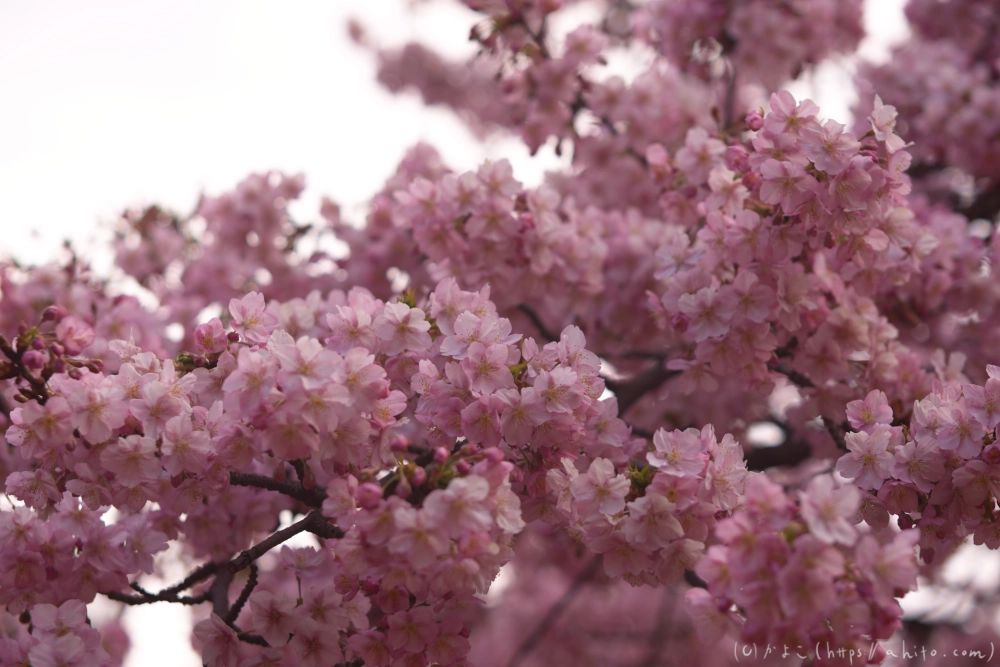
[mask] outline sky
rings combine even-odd
[[[307,192],[292,211],[298,221],[314,219],[323,194],[340,203],[348,219],[363,220],[365,202],[394,170],[407,147],[426,140],[457,170],[473,169],[485,158],[508,157],[522,182],[537,183],[545,171],[562,163],[548,149],[532,160],[521,144],[505,138],[479,143],[448,111],[424,108],[414,96],[393,97],[377,86],[372,56],[349,41],[345,27],[348,17],[359,17],[374,38],[389,46],[416,37],[455,58],[472,52],[466,37],[476,16],[453,2],[426,1],[407,14],[408,0],[174,0],[170,2],[122,0],[39,0],[24,2],[0,2],[0,255],[38,264],[56,257],[63,239],[69,238],[101,269],[108,270],[107,241],[111,224],[123,208],[158,203],[183,213],[192,212],[201,193],[218,194],[232,187],[248,174],[272,169],[306,174]],[[161,604],[130,608],[123,618],[134,642],[126,667],[200,665],[189,645],[189,611],[175,605]],[[814,98],[826,116],[846,122],[851,101],[849,60],[827,65],[791,87],[796,96]],[[860,52],[868,59],[885,60],[890,45],[907,37],[901,0],[867,0],[865,24],[870,34]],[[91,610],[96,617],[109,612],[106,607]]]

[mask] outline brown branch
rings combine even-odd
[[[607,389],[615,394],[618,401],[619,415],[623,415],[634,403],[647,393],[658,388],[669,379],[681,373],[682,371],[668,370],[660,362],[656,365],[626,381],[618,381],[605,379],[605,385]]]
[[[258,488],[279,492],[301,502],[309,507],[320,508],[326,498],[325,492],[320,488],[306,489],[301,483],[287,482],[281,482],[269,477],[250,473],[230,472],[230,484]]]
[[[301,520],[284,529],[278,531],[251,548],[242,552],[227,564],[226,570],[230,573],[235,573],[247,567],[254,561],[258,559],[271,549],[302,532],[310,532],[322,538],[330,539],[343,537],[344,533],[340,528],[327,522],[318,511],[313,511]]]
[[[803,439],[788,439],[783,443],[773,447],[756,447],[746,452],[744,457],[747,465],[747,469],[751,471],[762,471],[770,468],[784,466],[795,466],[811,457],[811,449],[807,441]]]
[[[839,449],[844,451],[848,451],[845,438],[845,430],[842,425],[835,423],[833,420],[826,416],[822,416],[821,419],[827,431]]]
[[[556,604],[551,607],[542,621],[520,646],[508,664],[508,667],[517,667],[534,649],[551,627],[555,624],[566,609],[579,592],[583,585],[596,571],[602,562],[600,556],[595,556],[589,564],[575,578],[567,590]]]
[[[159,602],[167,602],[178,603],[186,605],[194,605],[206,602],[211,599],[211,590],[196,596],[182,596],[168,597],[161,594],[156,596],[138,595],[130,595],[126,593],[111,591],[101,593],[109,599],[129,605],[136,605],[149,604]]]
[[[686,583],[693,588],[698,588],[707,589],[707,583],[701,577],[691,570],[685,570],[683,575]]]
[[[223,568],[218,571],[210,589],[211,598],[213,605],[213,612],[222,619],[227,618],[229,610],[229,587],[233,578],[233,571]]]
[[[110,599],[130,605],[148,604],[162,601],[179,603],[187,605],[199,604],[210,599],[210,591],[196,596],[178,596],[179,593],[206,579],[216,572],[218,564],[214,562],[208,562],[195,570],[179,583],[154,594],[143,589],[136,581],[129,586],[140,595],[130,595],[126,593],[112,591],[101,593]]]
[[[251,564],[248,579],[239,597],[233,605],[225,619],[226,624],[233,624],[237,619],[242,609],[258,582],[258,569],[255,564]]]
[[[540,336],[544,338],[549,342],[559,341],[559,337],[557,336],[548,329],[539,316],[529,305],[521,303],[516,308],[527,316],[538,331]]]
[[[217,571],[218,564],[214,562],[208,562],[195,570],[185,579],[176,585],[163,590],[160,595],[173,595],[189,588],[195,584],[206,579]]]
[[[769,370],[786,376],[793,383],[802,388],[815,388],[816,386],[808,377],[783,363],[777,363],[769,362],[767,366]]]
[[[807,388],[815,388],[816,386],[810,379],[803,374],[782,363],[778,363],[768,362],[768,368],[773,371],[785,375],[792,382],[800,387]],[[846,451],[848,450],[845,439],[845,428],[841,425],[836,423],[827,416],[821,416],[823,424],[829,434],[839,449]]]
[[[989,220],[992,222],[1000,211],[1000,181],[989,189],[981,192],[977,198],[967,207],[957,211],[971,220],[982,218]]]
[[[237,631],[237,638],[241,641],[247,643],[265,647],[270,647],[270,644],[261,636],[247,632]]]

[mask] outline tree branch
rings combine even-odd
[[[250,569],[248,580],[236,602],[233,605],[225,619],[226,623],[232,625],[237,619],[242,609],[258,582],[258,569],[256,565],[251,563],[249,567]]]
[[[247,567],[254,561],[258,559],[271,549],[302,532],[310,532],[320,537],[328,539],[344,537],[344,533],[340,528],[327,522],[318,511],[313,511],[301,520],[284,529],[277,531],[263,541],[243,552],[227,564],[226,570],[230,573],[235,573]]]
[[[746,452],[744,457],[747,465],[747,469],[751,471],[762,471],[773,467],[784,466],[794,466],[808,459],[811,455],[811,449],[807,441],[803,439],[787,439],[784,443],[773,447],[756,447]]]
[[[576,577],[567,590],[556,604],[552,606],[542,621],[520,646],[508,664],[508,667],[517,667],[532,651],[548,631],[557,621],[578,593],[584,584],[596,571],[600,565],[602,559],[597,555]]]
[[[624,382],[605,379],[605,387],[616,395],[619,408],[619,415],[624,415],[628,408],[641,398],[645,394],[658,388],[667,380],[681,373],[682,371],[668,370],[660,362],[656,365]]]
[[[130,595],[126,593],[112,591],[101,593],[110,599],[130,605],[146,604],[163,601],[168,602],[174,602],[189,605],[199,604],[210,599],[210,591],[194,596],[178,597],[179,593],[206,579],[216,572],[218,564],[214,562],[208,562],[195,570],[179,583],[154,594],[143,589],[135,582],[129,585],[140,595]]]
[[[213,612],[222,619],[228,618],[229,608],[229,587],[233,577],[233,571],[223,568],[218,571],[210,589],[211,598],[213,605]]]
[[[989,220],[992,222],[1000,211],[1000,181],[989,189],[983,192],[967,207],[963,209],[957,211],[971,220],[982,218]]]
[[[803,374],[782,363],[778,363],[768,362],[768,368],[773,371],[785,375],[792,382],[800,387],[807,388],[815,388],[816,386],[810,379]],[[827,416],[821,416],[822,421],[827,431],[839,449],[844,451],[848,451],[845,439],[845,428],[841,425],[836,423]]]
[[[559,341],[559,337],[550,331],[542,321],[538,314],[527,304],[522,303],[517,306],[517,309],[527,316],[538,331],[540,336],[544,338],[549,342]]]
[[[301,502],[309,507],[320,508],[326,497],[325,492],[320,488],[306,489],[301,483],[285,482],[280,482],[269,477],[250,473],[230,472],[230,484],[258,488],[279,492]]]

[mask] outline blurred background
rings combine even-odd
[[[421,140],[436,146],[449,166],[464,171],[491,157],[506,157],[513,163],[516,177],[529,185],[540,182],[545,171],[565,165],[549,148],[531,158],[522,144],[498,136],[481,143],[446,110],[425,108],[416,96],[392,96],[375,81],[375,55],[352,42],[346,29],[349,18],[357,18],[376,45],[391,46],[414,40],[430,44],[443,55],[457,58],[474,53],[466,37],[477,16],[450,0],[286,0],[178,0],[163,2],[40,0],[29,3],[4,1],[0,11],[0,257],[39,264],[57,257],[66,238],[101,272],[111,274],[111,224],[123,209],[156,203],[188,215],[202,193],[216,194],[231,188],[249,173],[272,170],[306,174],[307,191],[291,212],[301,222],[317,219],[319,198],[326,195],[341,205],[347,220],[363,221],[365,201],[382,186],[408,147]],[[902,0],[867,0],[865,22],[868,35],[856,56],[827,63],[789,87],[798,98],[811,97],[825,116],[847,123],[854,95],[850,78],[858,59],[885,61],[891,47],[908,36]],[[130,608],[122,618],[133,642],[127,666],[200,665],[189,644],[189,611],[169,604]],[[117,609],[94,603],[92,615],[117,613]]]

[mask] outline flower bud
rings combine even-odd
[[[31,345],[32,349],[39,351],[43,350],[46,346],[44,339],[40,338],[41,337],[36,337],[31,341]]]
[[[42,314],[42,321],[55,321],[57,322],[67,315],[67,311],[62,306],[52,305],[45,308]]]
[[[49,349],[50,353],[54,356],[59,357],[63,356],[65,353],[64,347],[58,343],[53,343],[49,345]]]
[[[745,120],[748,128],[752,131],[758,131],[763,128],[764,121],[760,110],[753,110],[746,115]]]
[[[760,176],[755,172],[751,172],[745,173],[742,179],[742,184],[750,190],[754,190],[758,185],[760,181]]]
[[[54,372],[59,373],[63,373],[66,369],[66,365],[64,360],[60,358],[57,358],[52,361],[52,368]]]
[[[356,494],[356,499],[360,507],[370,510],[377,508],[382,500],[382,488],[376,483],[367,482],[358,486]]]
[[[390,441],[390,448],[395,452],[402,452],[406,451],[410,443],[409,439],[402,435],[396,434]]]
[[[370,596],[374,596],[379,592],[380,588],[380,582],[374,578],[368,577],[364,582],[362,587],[366,595]]]
[[[465,461],[459,461],[455,466],[457,471],[462,475],[468,474],[471,469],[471,467],[469,463]]]
[[[444,447],[437,447],[434,451],[434,455],[433,459],[437,464],[443,464],[449,458],[449,454],[448,450]]]
[[[230,342],[235,343],[239,341],[239,334],[234,331],[227,334],[227,338]]]
[[[493,447],[488,449],[484,450],[485,459],[493,463],[498,463],[504,460],[505,458],[503,451],[495,447]]]
[[[41,369],[44,365],[44,358],[40,351],[32,349],[25,352],[22,356],[22,361],[27,368],[34,370]]]
[[[741,145],[732,145],[727,148],[726,157],[726,164],[729,169],[738,172],[747,172],[751,169],[748,159],[748,154],[745,148]]]
[[[418,487],[422,486],[426,482],[427,474],[424,468],[418,466],[413,472],[410,477],[410,480],[413,486]]]
[[[395,489],[395,494],[399,497],[405,499],[409,497],[412,493],[412,487],[408,479],[403,475],[401,475]]]

